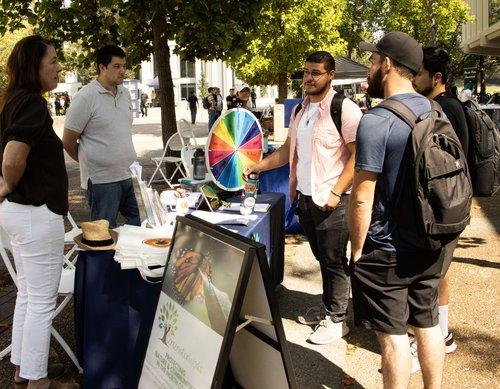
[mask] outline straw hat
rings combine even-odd
[[[114,249],[117,241],[118,233],[108,228],[110,223],[106,220],[98,220],[94,221],[81,223],[82,234],[77,235],[74,239],[75,243],[81,248],[86,250],[95,251],[110,250]]]

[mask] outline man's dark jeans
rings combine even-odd
[[[135,225],[140,225],[140,217],[137,203],[133,188],[132,180],[128,179],[116,182],[100,184],[93,184],[89,178],[87,185],[87,202],[91,209],[91,220],[105,219],[109,221],[110,228],[115,228],[118,213],[121,213],[126,219],[126,224]]]
[[[190,108],[191,118],[191,123],[194,124],[195,124],[197,112],[197,108]]]
[[[305,196],[299,193],[297,213],[300,224],[304,230],[315,258],[319,261],[320,265],[323,283],[323,300],[327,313],[333,322],[343,322],[346,318],[350,284],[349,277],[348,260],[346,254],[348,239],[347,213],[348,195],[342,195],[341,203],[334,211],[322,211],[312,200],[311,196]]]

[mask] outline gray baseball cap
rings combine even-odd
[[[383,36],[376,44],[367,42],[361,42],[359,45],[359,50],[380,53],[385,55],[411,70],[418,73],[422,67],[423,55],[422,47],[414,38],[403,32],[397,31],[392,31]]]

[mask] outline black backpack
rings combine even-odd
[[[465,115],[469,131],[469,143],[468,160],[474,194],[478,196],[491,196],[495,194],[499,187],[500,182],[500,140],[497,128],[491,119],[480,107],[475,101],[466,101],[463,105]]]
[[[330,113],[333,121],[341,136],[342,135],[341,130],[341,121],[342,107],[343,101],[345,97],[342,93],[337,93],[333,96],[330,108]],[[302,108],[302,104],[300,102],[295,109],[295,117],[299,113]]]
[[[410,160],[402,182],[403,187],[400,198],[395,200],[395,204],[388,201],[390,210],[397,223],[400,236],[404,241],[424,250],[436,250],[458,237],[469,223],[472,197],[472,188],[465,155],[458,138],[449,121],[444,118],[442,110],[438,103],[431,101],[431,113],[417,117],[406,105],[393,99],[388,99],[378,105],[392,112],[412,128],[405,153]]]
[[[205,96],[202,100],[202,106],[204,109],[208,109],[212,106],[211,105],[209,101],[208,96]]]

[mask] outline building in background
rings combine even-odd
[[[500,0],[464,0],[469,5],[471,12],[474,16],[474,21],[463,25],[462,34],[462,48],[464,52],[472,54],[489,55],[500,55]]]
[[[223,98],[229,94],[229,90],[235,85],[244,82],[239,80],[234,70],[229,67],[226,63],[220,60],[214,61],[204,61],[196,59],[194,62],[184,59],[180,56],[172,53],[175,47],[175,41],[169,41],[169,46],[171,54],[170,59],[170,64],[174,89],[175,100],[176,104],[187,99],[191,91],[194,91],[197,96],[200,97],[199,87],[203,76],[207,88],[211,86],[220,87]],[[158,88],[158,80],[155,69],[154,56],[151,55],[150,60],[142,62],[138,76],[140,81],[146,92],[151,98],[151,92],[153,88]],[[258,98],[262,95],[270,97],[278,96],[276,87],[270,86],[263,88],[263,92],[261,95],[261,88],[255,88]]]

